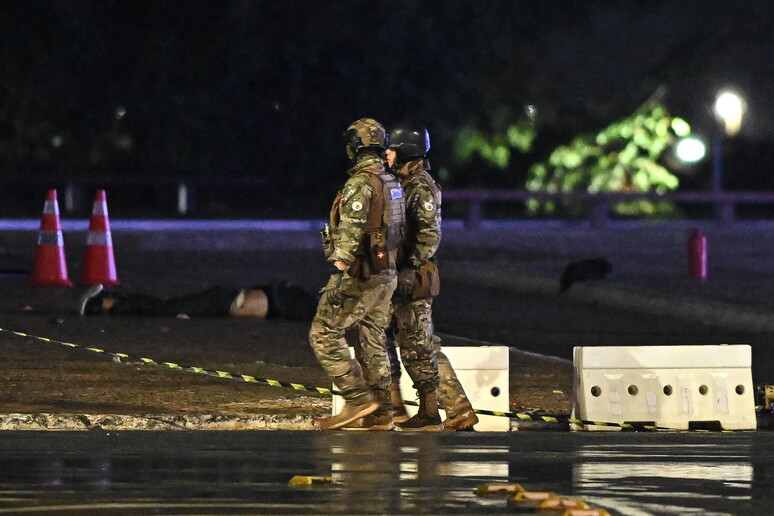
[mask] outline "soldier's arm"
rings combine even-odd
[[[340,221],[337,233],[334,251],[328,259],[329,263],[342,262],[349,268],[354,262],[359,245],[363,237],[372,195],[372,187],[367,178],[355,176],[347,181],[343,190],[342,199],[339,207]]]
[[[409,262],[416,267],[423,261],[432,258],[440,245],[441,233],[440,199],[436,199],[431,189],[420,182],[412,191],[409,200],[409,211],[416,224],[416,241],[409,257]]]

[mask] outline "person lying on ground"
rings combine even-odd
[[[282,318],[292,320],[310,321],[315,313],[318,301],[317,296],[294,284],[284,281],[273,281],[269,284],[245,288],[236,288],[215,286],[201,292],[174,297],[165,298],[144,294],[104,288],[101,284],[91,286],[79,300],[78,313],[89,316],[106,314],[113,315],[185,316],[192,317],[222,317],[231,316],[264,319]]]

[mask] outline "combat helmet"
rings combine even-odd
[[[400,124],[389,134],[389,148],[396,151],[399,162],[406,162],[411,160],[425,157],[430,148],[430,139],[428,131],[424,127],[407,124]]]
[[[385,128],[376,120],[368,118],[364,118],[356,121],[351,124],[344,133],[343,137],[347,153],[350,159],[354,160],[359,152],[364,149],[373,149],[381,151],[385,150],[387,142],[387,136]]]

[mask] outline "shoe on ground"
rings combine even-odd
[[[479,419],[473,411],[469,410],[455,417],[447,419],[443,421],[444,431],[450,432],[457,431],[474,431],[474,425],[478,423]]]
[[[396,424],[396,431],[409,432],[439,432],[443,430],[443,425],[439,416],[428,416],[418,413],[417,413],[405,422]]]
[[[379,404],[370,400],[358,404],[351,402],[347,402],[341,412],[334,416],[323,418],[316,418],[312,419],[312,423],[315,428],[321,430],[333,430],[338,429],[358,419],[373,413],[379,408]]]
[[[89,286],[79,299],[78,304],[78,313],[81,315],[95,315],[101,313],[101,299],[96,298],[102,293],[104,289],[103,285],[99,283]]]
[[[390,431],[394,429],[395,425],[391,414],[386,414],[378,415],[374,413],[355,420],[341,427],[341,430],[352,431]]]

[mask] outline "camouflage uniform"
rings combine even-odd
[[[362,271],[364,258],[357,254],[366,235],[366,222],[375,192],[371,175],[386,174],[381,158],[373,153],[357,156],[357,164],[348,172],[350,176],[333,205],[331,245],[327,252],[329,262],[341,261],[349,267],[341,274],[333,274],[328,284],[324,289],[309,334],[311,346],[320,364],[341,392],[346,401],[351,401],[374,394],[379,403],[389,406],[390,367],[387,355],[385,333],[390,318],[390,300],[396,285],[395,265],[378,272],[372,272],[366,279]],[[357,328],[359,340],[354,347],[356,360],[351,358],[344,334],[351,328]],[[403,211],[402,198],[392,201],[384,200],[384,210],[400,208],[400,221],[402,225]],[[399,185],[393,178],[394,188],[400,191]]]
[[[437,388],[440,405],[446,412],[448,420],[473,409],[448,359],[441,349],[440,338],[435,335],[432,320],[432,297],[408,300],[395,296],[392,301],[398,332],[396,344],[400,347],[401,361],[412,379],[415,388],[422,383],[427,383]],[[406,232],[400,266],[416,269],[434,257],[440,243],[441,233],[441,191],[426,169],[427,163],[425,159],[416,159],[405,164],[396,172],[403,186],[406,205]]]
[[[407,214],[406,233],[402,248],[401,267],[419,268],[424,262],[433,258],[440,242],[441,234],[441,193],[435,182],[424,168],[423,159],[411,161],[401,167],[397,173],[403,187]],[[439,380],[436,355],[440,350],[438,339],[433,336],[432,311],[432,297],[410,300],[395,296],[393,308],[398,332],[396,343],[400,348],[401,361],[415,384],[428,383],[437,388]]]

